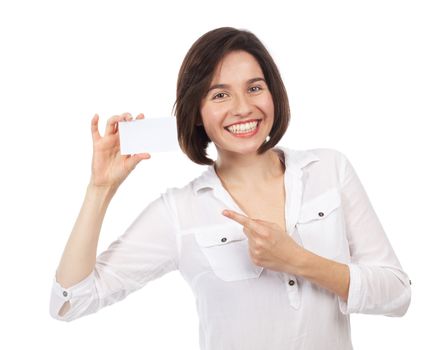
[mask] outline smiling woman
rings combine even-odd
[[[215,161],[207,157],[206,149],[211,141],[219,148],[222,137],[232,135],[227,133],[222,135],[225,127],[259,119],[259,132],[241,136],[252,136],[257,134],[255,140],[250,140],[250,146],[240,144],[234,147],[244,147],[253,151],[255,147],[258,154],[262,154],[276,145],[285,133],[289,124],[290,112],[287,93],[277,66],[265,47],[257,37],[250,32],[228,27],[224,27],[210,31],[199,38],[192,46],[186,55],[179,72],[177,84],[177,97],[175,107],[179,145],[190,159],[198,164],[212,165]],[[238,131],[233,128],[233,132],[243,131],[241,126]],[[236,137],[228,139],[234,142]]]
[[[109,118],[105,137],[99,135],[96,115],[92,120],[93,155],[91,180],[82,209],[66,247],[54,280],[50,305],[51,315],[56,319],[68,321],[90,314],[121,300],[147,283],[173,270],[179,271],[194,293],[200,325],[200,346],[202,350],[233,349],[352,350],[350,313],[363,313],[402,316],[408,310],[411,294],[410,283],[395,254],[354,168],[344,154],[334,149],[293,150],[277,145],[287,129],[290,117],[287,94],[275,63],[259,39],[249,31],[226,27],[210,31],[198,39],[188,52],[180,69],[177,85],[176,113],[179,143],[183,151],[193,162],[208,166],[202,174],[181,188],[169,188],[155,200],[149,203],[125,232],[97,257],[95,251],[103,218],[111,199],[119,186],[142,158],[119,155],[117,122],[131,118],[128,114]],[[207,157],[206,148],[212,141],[219,155],[215,161]]]
[[[258,147],[264,143],[272,128],[274,116],[274,106],[271,94],[263,76],[262,70],[254,57],[245,51],[233,51],[225,56],[217,67],[213,75],[212,88],[202,101],[200,112],[203,125],[208,136],[215,145],[221,159],[228,152],[244,153],[257,151]],[[216,81],[225,81],[225,84],[213,83]],[[244,138],[241,142],[234,141],[239,138]],[[258,78],[249,78],[254,76]]]

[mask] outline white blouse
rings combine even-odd
[[[63,288],[54,277],[50,301],[50,313],[53,318],[64,321],[71,321],[94,312],[121,300],[147,283],[177,268],[195,295],[200,328],[199,327],[200,350],[257,350],[352,349],[349,313],[381,314],[388,316],[403,316],[409,307],[411,295],[410,281],[400,264],[360,181],[346,156],[335,149],[294,150],[278,145],[275,149],[285,165],[285,211],[287,231],[299,245],[319,255],[349,265],[350,283],[347,303],[329,291],[298,276],[257,266],[250,259],[247,238],[241,225],[221,214],[223,209],[228,208],[244,214],[222,185],[212,165],[199,176],[181,188],[169,188],[145,208],[124,233],[97,257],[95,268],[89,276],[70,288]],[[63,317],[57,313],[66,301],[70,302],[70,309]]]

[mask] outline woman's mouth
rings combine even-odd
[[[236,137],[248,137],[252,136],[256,134],[259,128],[261,121],[259,118],[258,120],[249,122],[247,123],[243,123],[230,126],[225,128],[229,133]]]

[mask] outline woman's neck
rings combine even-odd
[[[282,179],[285,169],[285,167],[276,151],[270,149],[263,154],[243,155],[231,153],[220,154],[214,165],[215,172],[221,180],[227,187],[234,188],[263,188],[276,180]]]

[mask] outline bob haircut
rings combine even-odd
[[[255,35],[246,30],[240,30],[230,27],[222,27],[210,31],[201,36],[190,48],[183,61],[178,74],[176,100],[174,104],[179,145],[183,152],[194,162],[200,165],[213,165],[215,161],[207,157],[206,149],[211,141],[201,123],[202,119],[200,112],[201,102],[205,97],[212,80],[215,69],[226,54],[233,51],[243,50],[253,55],[261,68],[272,97],[274,106],[274,122],[268,138],[257,150],[257,154],[262,154],[277,144],[287,130],[290,118],[290,111],[287,93],[278,69],[272,58],[265,47]]]

